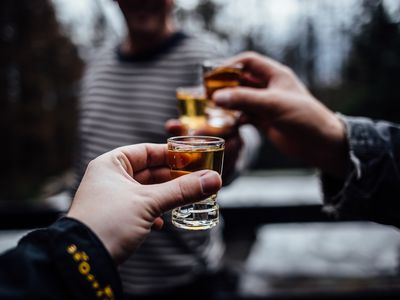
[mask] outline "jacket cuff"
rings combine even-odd
[[[89,295],[89,299],[122,299],[122,292],[121,281],[115,263],[101,241],[86,225],[75,219],[64,217],[49,227],[50,235],[50,249],[53,249],[54,260],[60,273],[63,277],[65,284],[69,286],[69,290],[77,292],[75,299],[85,291],[85,294]]]
[[[391,166],[390,162],[391,150],[386,128],[389,124],[385,122],[381,122],[377,123],[370,119],[359,117],[350,117],[339,115],[346,128],[349,151],[350,167],[344,179],[337,179],[325,174],[321,174],[321,183],[324,196],[325,211],[338,217],[343,218],[370,220],[387,224],[395,224],[397,223],[385,210],[384,202],[389,201],[383,199],[379,200],[378,193],[382,188],[381,183],[382,177]],[[382,203],[377,203],[377,201],[382,201]]]

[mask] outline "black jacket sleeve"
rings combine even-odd
[[[325,210],[340,217],[347,217],[373,221],[384,224],[393,225],[400,229],[400,125],[382,121],[376,121],[366,118],[341,116],[347,128],[347,138],[349,146],[349,157],[352,166],[344,180],[337,180],[326,175],[322,175],[322,185],[324,193]]]
[[[17,247],[0,256],[0,299],[4,300],[13,299],[121,299],[122,289],[118,273],[111,257],[99,239],[88,227],[76,220],[69,218],[62,218],[48,228],[34,231],[22,238]]]

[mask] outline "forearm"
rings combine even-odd
[[[400,194],[400,126],[382,121],[377,122],[364,118],[342,117],[346,125],[349,155],[351,165],[342,181],[323,174],[322,183],[324,194],[325,209],[341,217],[352,217],[375,221],[381,223],[394,225],[400,228],[400,202],[398,198]]]
[[[0,256],[1,267],[0,272],[0,299],[96,299],[100,296],[104,299],[119,299],[121,295],[121,288],[118,274],[111,258],[98,238],[84,225],[78,221],[64,217],[48,228],[35,231],[29,234],[20,241],[17,247]]]

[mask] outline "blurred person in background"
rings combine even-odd
[[[79,187],[72,205],[67,215],[47,228],[36,230],[21,239],[17,247],[8,251],[0,256],[0,298],[4,300],[23,299],[122,299],[122,291],[120,279],[115,266],[129,257],[140,245],[153,228],[160,229],[163,225],[161,215],[169,210],[217,192],[221,185],[221,178],[216,172],[205,170],[196,172],[171,180],[170,170],[167,164],[166,145],[142,144],[118,148],[95,159],[90,163]]]
[[[208,34],[189,35],[177,28],[173,18],[174,0],[118,0],[117,2],[124,16],[127,27],[127,35],[122,41],[111,41],[104,46],[93,59],[88,68],[84,78],[80,109],[80,143],[79,158],[77,162],[77,183],[81,177],[83,171],[91,159],[109,150],[122,145],[146,142],[164,143],[168,136],[166,129],[171,133],[178,134],[182,128],[181,124],[174,122],[166,124],[168,120],[178,117],[177,111],[176,88],[182,86],[193,86],[201,83],[201,63],[206,59],[220,57],[227,54],[218,39]],[[186,298],[188,293],[192,299],[208,297],[214,292],[212,287],[214,279],[211,275],[216,273],[220,268],[224,249],[221,233],[221,226],[208,231],[194,232],[181,230],[170,225],[170,215],[166,215],[166,225],[163,231],[153,232],[142,246],[120,269],[122,279],[127,299],[153,298],[159,296],[175,299]],[[255,129],[248,125],[227,134],[221,133],[226,140],[223,180],[225,184],[250,163],[250,158],[254,157],[259,143],[259,138]],[[207,129],[201,133],[207,135]]]
[[[225,108],[241,110],[243,112],[242,121],[254,124],[283,153],[303,160],[321,169],[322,188],[324,193],[325,210],[340,217],[352,217],[400,227],[400,202],[398,198],[400,194],[400,125],[383,121],[377,121],[367,118],[346,116],[332,112],[313,96],[296,76],[291,69],[273,60],[255,53],[246,53],[233,58],[230,63],[243,63],[245,71],[244,75],[247,81],[258,88],[248,87],[240,87],[218,91],[214,95],[214,102]]]

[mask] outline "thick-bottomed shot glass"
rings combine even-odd
[[[210,169],[222,174],[225,141],[221,138],[206,136],[181,136],[168,138],[168,163],[170,167],[172,178],[176,178],[183,175],[196,171]],[[219,221],[219,207],[216,201],[217,194],[215,194],[205,199],[200,199],[196,203],[180,207],[172,211],[172,223],[177,227],[190,230],[203,230],[211,228],[217,225]]]

